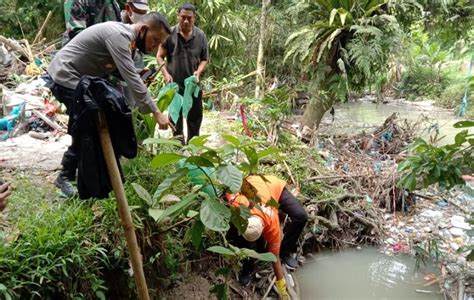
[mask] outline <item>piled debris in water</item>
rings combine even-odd
[[[470,215],[474,208],[474,196],[468,192],[471,188],[468,182],[463,189],[457,189],[453,191],[444,192],[434,189],[418,194],[416,207],[407,214],[384,214],[385,223],[384,228],[389,235],[384,242],[384,252],[389,255],[404,253],[414,255],[420,264],[433,260],[439,262],[441,271],[439,275],[427,281],[427,285],[439,284],[441,291],[447,294],[451,299],[466,299],[465,297],[474,296],[474,263],[468,259],[470,252],[469,248],[474,245],[474,240],[472,236],[472,228],[469,223]]]

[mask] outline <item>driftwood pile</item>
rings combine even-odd
[[[397,172],[397,163],[406,156],[407,146],[414,138],[420,124],[400,121],[396,113],[386,119],[384,123],[371,132],[364,132],[352,135],[317,136],[313,141],[325,163],[327,171],[321,172],[315,176],[308,178],[308,181],[318,182],[330,191],[337,191],[333,198],[327,199],[305,199],[305,204],[309,214],[311,222],[304,240],[305,245],[316,249],[322,245],[328,246],[334,249],[362,244],[377,244],[385,234],[383,229],[384,219],[384,213],[410,209],[413,202],[413,196],[398,186],[399,176]]]
[[[44,31],[53,13],[50,11],[47,16],[32,42],[25,39],[17,40],[0,35],[0,83],[9,86],[10,76],[15,74],[20,75],[34,76],[39,75],[45,71],[42,68],[47,65],[42,63],[45,57],[49,57],[56,48],[56,46],[59,42],[59,40],[48,42],[46,40],[43,36]]]

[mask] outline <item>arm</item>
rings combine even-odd
[[[8,197],[10,196],[11,192],[11,188],[9,183],[5,183],[1,185],[0,186],[0,212],[4,210],[8,202]]]
[[[155,120],[159,125],[160,129],[167,129],[170,124],[168,118],[160,112],[156,105],[149,94],[147,89],[136,70],[128,46],[130,41],[120,34],[114,34],[106,40],[105,44],[116,66],[122,77],[127,83],[134,98],[137,102],[137,105],[142,113],[153,113]]]
[[[202,60],[204,61],[201,61],[197,69],[194,73],[193,75],[197,77],[198,79],[198,81],[201,75],[205,69],[205,68],[208,63],[208,61],[206,60]]]
[[[284,278],[283,268],[279,257],[277,255],[277,261],[272,264],[273,269],[277,280],[280,280]]]
[[[200,62],[197,69],[194,73],[193,75],[197,77],[199,81],[199,79],[201,75],[204,71],[208,63],[209,59],[209,52],[207,43],[207,39],[204,35],[203,40],[203,47],[201,51],[200,58]]]
[[[160,45],[157,54],[156,58],[159,66],[161,66],[165,64],[166,63],[164,59],[165,59],[167,55],[167,51],[165,47],[161,44]],[[169,73],[165,65],[161,69],[164,79],[166,83],[169,83],[173,82],[173,78],[172,77]]]

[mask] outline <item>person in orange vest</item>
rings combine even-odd
[[[292,269],[296,268],[298,264],[296,259],[291,255],[296,252],[298,238],[303,230],[308,218],[307,214],[305,210],[292,193],[287,190],[285,181],[273,176],[265,176],[253,175],[245,178],[241,189],[241,193],[237,194],[228,194],[226,197],[230,204],[237,207],[244,205],[250,208],[251,215],[248,220],[248,224],[247,228],[243,234],[239,236],[236,228],[232,226],[227,235],[229,240],[238,247],[245,248],[255,248],[260,252],[264,250],[262,246],[266,242],[266,250],[272,253],[277,257],[277,261],[272,265],[277,279],[276,284],[282,297],[288,296],[281,261],[286,264],[288,268]],[[254,260],[246,259],[243,263],[242,269],[239,275],[239,280],[243,285],[247,285],[250,281],[252,277],[254,268]],[[283,240],[281,239],[280,224],[278,211],[288,214],[289,220],[286,224],[284,230],[285,234]],[[278,205],[278,209],[273,206],[265,205],[273,199]],[[254,205],[259,202],[259,206]]]

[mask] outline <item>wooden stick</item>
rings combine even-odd
[[[274,283],[275,285],[276,280],[276,276],[273,276],[273,278],[270,284],[263,297],[262,296],[262,300],[265,300],[268,295],[273,287]]]
[[[123,226],[131,259],[131,263],[137,287],[139,299],[144,300],[149,300],[149,296],[145,277],[142,264],[142,260],[134,229],[133,222],[122,182],[116,159],[110,136],[106,117],[104,113],[100,112],[98,122],[98,130],[103,153],[109,174],[111,183],[116,197],[118,210],[122,225]]]
[[[46,124],[52,128],[61,132],[63,132],[63,128],[55,122],[51,120],[44,114],[34,109],[31,111],[46,123]]]
[[[33,45],[37,43],[39,38],[40,38],[43,32],[45,27],[52,15],[52,11],[49,11],[46,18],[37,34],[34,39],[32,45],[33,43]]]
[[[295,187],[299,189],[299,185],[298,183],[293,176],[293,175],[290,169],[285,160],[283,160],[284,165],[289,175],[292,182],[295,186]]]

